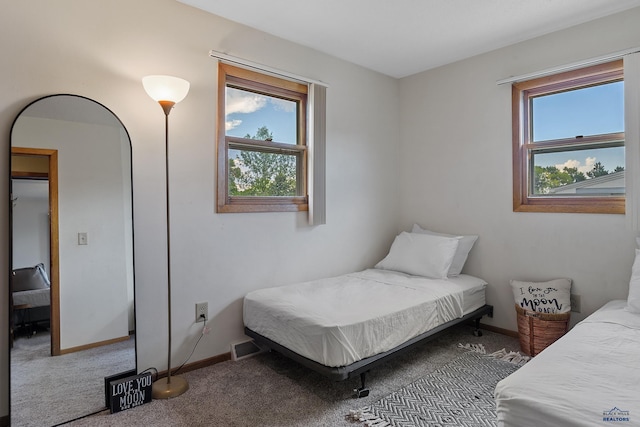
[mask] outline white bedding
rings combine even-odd
[[[13,306],[25,305],[29,305],[31,307],[50,306],[50,289],[48,288],[46,289],[37,289],[15,292],[13,294]]]
[[[640,425],[640,315],[624,311],[626,301],[618,300],[610,302],[574,327],[571,331],[542,352],[517,371],[497,384],[495,391],[499,426],[552,426],[575,427],[611,425]],[[630,417],[629,421],[610,419]]]
[[[246,327],[276,342],[305,357],[330,367],[340,367],[391,349],[428,330],[482,307],[485,303],[484,289],[488,283],[480,279],[466,275],[445,279],[430,279],[386,270],[370,269],[364,271],[327,279],[252,291],[244,299],[244,323]]]

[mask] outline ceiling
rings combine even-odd
[[[177,0],[228,19],[317,50],[393,77],[400,78],[595,19],[639,6],[640,0],[319,0],[313,2],[299,0]]]

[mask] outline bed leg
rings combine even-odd
[[[361,387],[357,389],[354,389],[354,393],[356,398],[359,398],[368,396],[370,390],[365,387],[366,376],[366,372],[362,372],[361,374],[360,372]]]
[[[480,322],[481,318],[477,318],[476,320],[475,318],[475,330],[473,331],[473,335],[477,337],[478,337],[482,336],[482,332],[480,329]]]

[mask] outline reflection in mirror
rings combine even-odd
[[[54,425],[105,409],[104,377],[135,369],[135,341],[131,163],[131,147],[128,133],[117,117],[103,105],[87,98],[71,95],[52,95],[30,103],[16,118],[11,131],[11,204],[12,278],[10,282],[11,396],[11,425]]]

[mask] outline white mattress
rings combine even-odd
[[[517,371],[497,384],[495,391],[499,426],[552,426],[575,427],[611,425],[640,425],[640,315],[624,311],[626,301],[616,300],[608,303],[586,319],[575,326],[571,331],[542,352]],[[605,418],[623,418],[630,417],[630,421],[613,421]]]
[[[13,305],[15,306],[27,304],[31,307],[48,306],[50,305],[50,289],[34,289],[36,290],[31,290],[15,292],[13,294]]]
[[[248,293],[244,300],[244,323],[246,327],[276,342],[305,357],[330,367],[340,367],[391,349],[418,335],[479,308],[485,304],[484,289],[488,283],[475,277],[464,275],[444,280],[412,276],[386,270],[370,269],[361,272],[297,284],[258,290]]]

